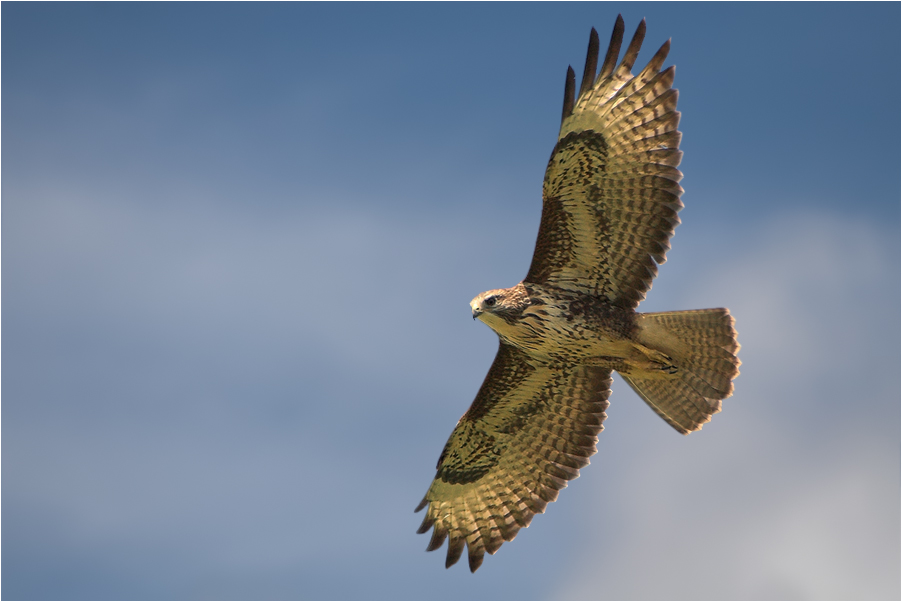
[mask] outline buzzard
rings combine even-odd
[[[471,301],[472,314],[493,329],[501,339],[497,355],[472,405],[459,420],[438,460],[436,477],[416,511],[427,509],[419,534],[434,528],[427,550],[436,550],[448,539],[446,568],[457,562],[466,544],[471,572],[528,524],[590,460],[605,416],[614,369],[662,419],[684,435],[701,428],[731,394],[740,363],[734,321],[726,308],[641,314],[636,312],[665,258],[681,207],[678,93],[673,87],[674,66],[660,70],[671,46],[668,39],[637,76],[630,73],[645,35],[645,20],[640,23],[622,59],[618,62],[625,24],[619,15],[598,74],[599,39],[592,28],[586,64],[577,95],[573,68],[567,68],[561,131],[544,175],[542,215],[532,263],[524,280],[514,287],[483,292]]]

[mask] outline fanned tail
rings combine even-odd
[[[721,410],[721,401],[733,394],[733,380],[739,373],[740,359],[736,356],[740,348],[734,326],[734,320],[726,308],[639,314],[639,340],[643,345],[661,352],[672,358],[675,368],[674,373],[635,371],[621,375],[635,391],[660,416],[683,435],[699,429]]]

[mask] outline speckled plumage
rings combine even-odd
[[[551,502],[595,452],[610,394],[611,372],[617,370],[656,413],[683,435],[701,428],[731,394],[740,363],[733,319],[726,308],[646,314],[635,312],[665,259],[682,204],[677,101],[673,67],[661,70],[670,46],[667,41],[638,75],[630,73],[646,31],[642,20],[622,60],[617,64],[624,27],[619,15],[608,50],[596,77],[599,43],[593,28],[584,73],[577,97],[574,72],[568,67],[561,131],[547,167],[543,189],[543,210],[533,259],[525,280],[514,287],[483,292],[471,302],[472,312],[500,336],[499,352],[470,409],[460,418],[439,459],[436,477],[417,510],[428,508],[419,533],[434,529],[428,549],[435,550],[448,540],[447,567],[458,561],[466,545],[471,572],[481,565],[485,552],[492,554]]]

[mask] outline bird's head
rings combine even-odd
[[[484,292],[476,296],[470,303],[473,319],[479,319],[497,331],[505,324],[510,324],[518,319],[523,310],[530,302],[524,286],[521,284],[508,289],[496,289]]]

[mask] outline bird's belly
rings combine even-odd
[[[634,344],[630,339],[613,332],[608,332],[603,329],[591,329],[574,322],[560,321],[562,322],[544,322],[541,328],[537,328],[527,322],[505,336],[509,343],[526,351],[532,355],[553,360],[585,363],[593,358],[627,359],[635,354]]]

